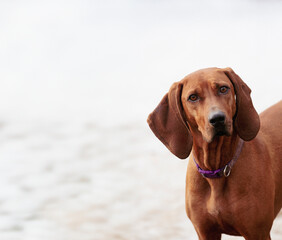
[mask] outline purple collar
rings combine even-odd
[[[230,175],[232,167],[236,162],[241,152],[243,147],[244,142],[240,137],[239,142],[235,154],[231,160],[223,167],[219,169],[215,170],[205,170],[201,169],[199,165],[197,163],[194,157],[194,155],[192,156],[195,163],[197,167],[198,171],[203,177],[208,178],[219,178],[223,176],[227,177]]]

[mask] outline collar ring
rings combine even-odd
[[[231,171],[231,167],[228,165],[226,165],[223,171],[224,176],[227,177],[230,175]]]

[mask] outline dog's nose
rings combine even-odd
[[[225,122],[225,115],[224,113],[219,111],[220,112],[211,113],[209,117],[209,121],[211,125],[215,127],[219,125],[223,125]]]

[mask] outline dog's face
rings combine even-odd
[[[183,89],[181,97],[181,100],[188,123],[191,129],[196,129],[201,133],[204,140],[210,143],[217,136],[225,135],[230,136],[233,130],[233,118],[236,112],[236,99],[232,83],[226,75],[220,72],[197,72],[191,75],[190,75],[183,79]]]
[[[207,68],[190,74],[179,82],[175,82],[171,87],[169,91],[163,98],[154,111],[148,116],[148,123],[150,127],[155,134],[173,154],[182,159],[186,158],[190,153],[192,148],[194,139],[202,138],[209,143],[216,139],[217,136],[237,134],[242,139],[246,141],[252,140],[258,133],[260,126],[259,116],[253,106],[252,101],[250,96],[251,90],[235,72],[230,68],[221,69],[217,68]]]

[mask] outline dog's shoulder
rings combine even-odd
[[[275,153],[276,157],[280,159],[282,156],[282,105],[282,101],[279,101],[279,102],[267,109],[263,112],[260,115],[261,127],[259,135],[264,138],[264,140],[266,144],[270,149],[271,147],[271,151]]]

